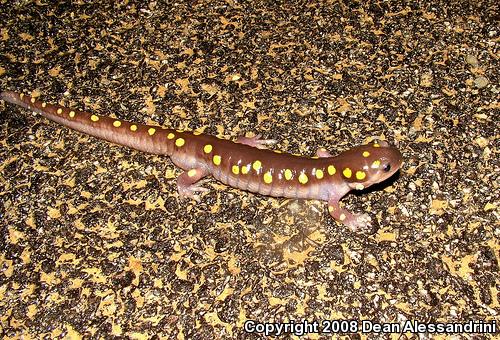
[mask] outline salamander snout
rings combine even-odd
[[[342,172],[343,178],[352,189],[362,190],[374,184],[382,182],[390,177],[399,170],[402,164],[403,160],[401,152],[396,148],[390,145],[385,141],[374,140],[372,143],[349,150],[345,158],[350,164],[350,171]]]

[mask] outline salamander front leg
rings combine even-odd
[[[316,155],[321,158],[326,158],[333,157],[333,155],[329,153],[326,149],[322,148],[320,148],[316,151]]]
[[[353,232],[358,231],[361,229],[365,229],[371,226],[371,219],[369,215],[365,214],[353,214],[346,210],[340,207],[339,200],[338,198],[333,198],[328,201],[328,210],[331,216],[336,220],[350,228]]]
[[[257,136],[251,137],[239,136],[236,140],[237,143],[248,145],[252,147],[255,147],[259,149],[267,149],[268,146],[276,143],[276,140],[270,139],[261,139],[261,135],[259,133]]]
[[[188,171],[183,172],[177,179],[178,192],[181,198],[190,198],[195,200],[199,203],[200,199],[197,193],[202,192],[207,192],[210,190],[199,185],[198,181],[202,178],[209,174],[205,169],[201,168],[195,168]]]

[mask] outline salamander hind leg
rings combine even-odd
[[[248,145],[252,147],[255,147],[259,149],[267,149],[267,147],[276,143],[276,140],[270,139],[261,139],[261,135],[259,133],[257,136],[251,137],[239,136],[236,140],[237,143]]]
[[[371,227],[371,219],[369,215],[365,214],[354,214],[340,207],[339,200],[332,199],[328,201],[328,210],[331,216],[336,220],[350,228],[354,232]]]
[[[179,194],[181,198],[189,198],[193,199],[199,203],[200,199],[198,193],[203,192],[208,192],[209,189],[202,187],[198,182],[201,178],[205,177],[208,173],[205,169],[201,168],[196,168],[183,172],[177,179],[177,186]]]
[[[322,148],[320,148],[316,151],[316,155],[320,158],[324,158],[333,157],[333,155],[329,153],[326,149]]]

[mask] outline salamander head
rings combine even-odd
[[[402,164],[402,156],[398,149],[390,146],[386,141],[375,140],[368,144],[356,147],[341,154],[341,175],[351,189],[362,190],[374,184],[379,183],[391,177],[394,173],[398,171]]]

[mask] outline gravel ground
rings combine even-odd
[[[363,143],[375,135],[399,146],[405,162],[397,177],[379,187],[343,200],[350,210],[369,213],[374,223],[370,230],[354,233],[329,217],[324,202],[278,199],[242,192],[209,179],[204,185],[212,190],[202,196],[200,203],[179,199],[174,179],[181,172],[165,157],[144,154],[76,133],[4,102],[0,102],[0,332],[9,337],[99,338],[111,335],[127,338],[159,337],[185,339],[263,338],[263,333],[246,333],[247,320],[263,323],[318,322],[320,326],[348,325],[349,339],[394,339],[444,337],[429,330],[361,334],[361,320],[402,325],[408,320],[423,323],[471,322],[500,320],[499,125],[499,6],[493,1],[449,1],[385,2],[289,2],[206,1],[178,2],[150,1],[94,2],[81,0],[54,5],[47,1],[0,1],[0,89],[20,91],[51,102],[129,120],[185,129],[204,128],[207,133],[233,138],[250,131],[278,141],[276,149],[312,156],[319,146],[335,153]],[[453,335],[457,338],[494,338],[491,334]],[[329,338],[331,334],[306,333],[308,339]],[[283,337],[294,338],[300,334],[295,327]]]

